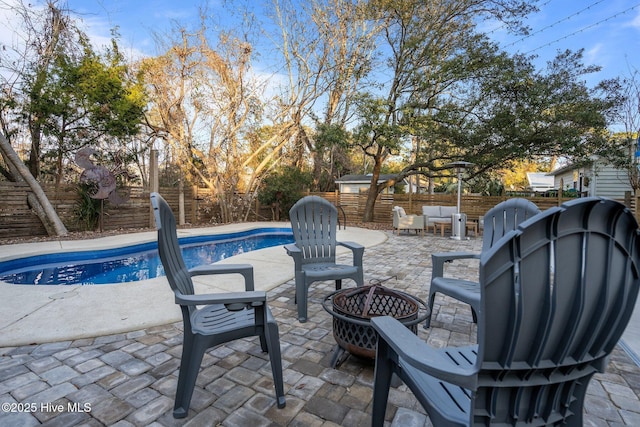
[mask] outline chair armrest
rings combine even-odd
[[[196,276],[207,275],[232,274],[239,274],[244,277],[245,285],[245,291],[253,291],[254,287],[253,266],[249,264],[217,264],[200,265],[189,270],[189,272],[192,277]]]
[[[444,271],[444,263],[459,259],[480,259],[480,254],[476,253],[466,252],[448,252],[444,253],[432,253],[432,279],[436,277],[443,277]]]
[[[337,242],[337,244],[347,248],[351,250],[353,254],[353,266],[362,266],[363,260],[364,246],[361,245],[355,242],[349,241],[342,242]]]
[[[471,365],[464,367],[452,362],[451,358],[447,356],[446,352],[436,350],[423,341],[395,318],[389,316],[373,317],[370,322],[379,335],[378,346],[385,345],[394,353],[401,357],[408,364],[421,371],[447,382],[472,390],[476,390],[478,386],[477,381],[477,368]]]
[[[295,243],[289,243],[291,244],[286,244],[285,243],[284,248],[288,255],[293,256],[295,256],[297,254],[301,254],[301,251],[299,247],[297,247]]]
[[[302,268],[302,252],[300,248],[293,243],[288,244],[284,245],[284,248],[288,255],[292,257],[294,261],[295,266],[295,270],[301,270]]]
[[[178,304],[192,306],[200,305],[221,304],[229,305],[232,304],[238,304],[256,306],[264,305],[266,302],[266,292],[262,291],[250,291],[248,292],[233,292],[214,294],[186,295],[179,292],[175,292],[175,302]]]

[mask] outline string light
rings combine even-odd
[[[508,25],[504,23],[503,24],[486,33],[488,35],[490,35],[506,27]],[[547,0],[547,1],[540,5],[539,7],[542,8],[554,0]],[[600,0],[603,1],[605,0]]]
[[[579,29],[528,51],[524,54],[528,54],[549,46],[579,34],[587,30],[598,26],[617,17],[625,14],[640,7],[640,2],[628,8],[614,14],[606,18],[600,20],[594,23]],[[511,47],[547,30],[571,19],[592,8],[605,0],[599,0],[586,7],[566,17],[559,20],[515,41],[504,46],[504,48]]]
[[[639,3],[623,11],[619,12],[604,19],[595,23],[582,28],[571,33],[561,37],[553,41],[540,46],[534,49],[528,51],[526,54],[539,50],[545,47],[549,46],[558,42],[576,35],[583,32],[587,30],[598,26],[608,21],[617,17],[625,14],[639,7],[640,7],[640,3]]]
[[[563,22],[567,21],[599,4],[605,0],[599,0],[593,3],[586,7],[570,15],[544,27],[503,47],[509,47],[514,45],[534,36],[534,35],[538,34]]]

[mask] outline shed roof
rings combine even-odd
[[[534,190],[545,190],[554,188],[554,177],[548,173],[542,172],[527,172],[527,177],[530,187]]]
[[[359,174],[348,174],[350,175],[345,175],[335,181],[337,183],[370,183],[372,176],[371,174],[357,175]],[[378,182],[383,182],[392,179],[396,178],[397,174],[381,174],[379,177]]]
[[[552,171],[547,174],[551,176],[556,176],[576,169],[580,169],[588,166],[592,164],[594,160],[592,160],[582,163],[571,163],[559,168]]]

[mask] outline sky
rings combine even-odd
[[[497,23],[484,23],[483,27],[501,47],[511,53],[519,52],[537,56],[536,64],[542,68],[558,51],[568,49],[575,50],[584,48],[584,64],[601,66],[603,70],[586,79],[589,84],[596,84],[599,80],[621,76],[629,76],[635,70],[640,70],[640,0],[539,0],[540,11],[529,16],[525,22],[532,28],[529,36],[515,36],[509,34]],[[96,44],[105,46],[109,44],[112,28],[118,26],[121,37],[121,47],[128,49],[135,55],[152,55],[156,53],[153,33],[161,34],[170,28],[173,22],[196,23],[198,19],[199,6],[206,4],[210,15],[221,14],[215,18],[224,24],[225,18],[221,4],[223,0],[67,0],[69,8],[77,13],[85,25],[85,30]],[[251,4],[259,16],[264,0],[226,0],[226,3],[234,5]],[[0,38],[6,37],[5,30],[0,30]],[[13,0],[0,0],[1,5]]]
[[[583,61],[587,65],[598,65],[603,69],[589,79],[590,83],[618,76],[630,76],[634,70],[640,70],[640,0],[542,0],[539,4],[540,11],[529,16],[526,22],[531,29],[530,36],[519,36],[507,35],[505,31],[498,26],[491,31],[490,36],[505,50],[512,53],[521,53],[537,56],[536,64],[541,67],[554,58],[558,51],[584,49]]]
[[[216,6],[216,2],[212,1],[184,0],[177,1],[173,0],[67,0],[68,6],[82,21],[86,25],[85,29],[92,39],[101,41],[104,45],[109,44],[112,28],[117,27],[121,37],[122,46],[135,52],[146,55],[156,55],[156,44],[154,40],[154,34],[162,34],[170,29],[173,22],[188,23],[197,23],[200,5],[207,4],[213,13],[221,8]]]
[[[640,0],[539,0],[540,11],[529,16],[526,21],[532,31],[529,36],[509,35],[501,24],[489,22],[481,24],[489,36],[508,52],[537,55],[536,64],[541,68],[561,50],[569,49],[573,50],[584,49],[584,64],[602,66],[603,70],[587,78],[588,85],[595,85],[598,81],[619,76],[630,76],[634,70],[640,70]],[[96,45],[108,46],[111,35],[111,29],[117,26],[121,37],[119,46],[132,52],[133,56],[157,54],[154,33],[162,34],[171,28],[172,23],[197,23],[200,6],[206,5],[209,14],[222,23],[228,20],[227,9],[222,7],[222,3],[239,7],[246,4],[252,5],[259,17],[266,0],[66,0],[69,8],[74,11],[84,24],[84,28]],[[0,43],[9,36],[10,29],[0,25]],[[0,0],[0,5],[9,3],[16,0]],[[6,8],[0,8],[0,14],[10,13]]]
[[[489,23],[484,24],[492,39],[498,42],[501,47],[511,53],[525,53],[537,56],[536,64],[541,68],[560,51],[567,49],[576,50],[584,48],[584,64],[602,66],[602,71],[590,77],[587,82],[595,84],[599,80],[621,76],[628,76],[635,70],[640,69],[640,0],[540,0],[540,11],[529,16],[526,21],[532,30],[529,36],[516,36],[508,34],[499,24]],[[124,47],[146,54],[155,54],[152,33],[170,28],[171,21],[194,22],[198,17],[198,7],[206,3],[211,14],[222,12],[219,0],[204,2],[200,0],[183,0],[178,2],[171,0],[68,0],[69,7],[78,12],[87,26],[88,33],[97,38],[104,38],[105,42],[110,38],[110,28],[118,25]],[[261,7],[262,1],[249,2],[257,9]],[[219,20],[224,21],[224,17],[220,15]]]

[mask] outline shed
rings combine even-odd
[[[334,182],[339,185],[339,193],[356,194],[369,191],[372,177],[372,174],[361,175],[353,174],[345,175]],[[396,174],[381,174],[378,180],[378,184],[386,181],[395,178]],[[392,187],[384,189],[383,194],[394,194],[394,188]],[[401,182],[406,186],[406,181]]]
[[[527,178],[529,183],[529,187],[531,191],[538,192],[543,192],[554,189],[554,177],[544,172],[527,172]]]

